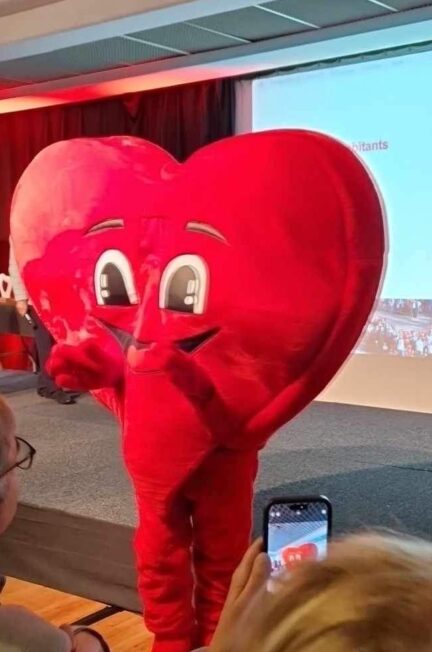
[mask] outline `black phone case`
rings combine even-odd
[[[321,502],[327,506],[328,514],[328,536],[330,540],[332,534],[333,512],[332,504],[328,498],[322,495],[317,495],[313,496],[299,496],[283,497],[272,499],[265,508],[264,515],[264,530],[263,534],[264,546],[264,551],[268,553],[269,522],[269,516],[271,508],[276,504],[314,503]]]

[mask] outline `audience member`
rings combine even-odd
[[[332,546],[328,557],[325,561],[301,563],[291,574],[280,579],[272,592],[266,592],[265,587],[269,571],[268,563],[260,551],[260,544],[255,544],[246,556],[234,579],[222,618],[209,652],[432,652],[432,544],[423,541],[390,535],[369,534],[350,537]]]
[[[45,369],[52,348],[55,343],[52,337],[38,316],[32,305],[30,304],[27,292],[19,272],[11,242],[10,241],[9,264],[9,274],[16,303],[16,310],[21,317],[26,318],[33,327],[34,331],[37,355],[38,375],[38,385],[37,392],[42,398],[52,399],[61,404],[71,404],[75,403],[74,396],[70,393],[57,386]]]
[[[85,628],[72,628],[65,626],[59,629],[51,625],[29,611],[18,606],[0,606],[0,652],[109,652],[107,645],[97,633]],[[35,452],[34,448],[23,439],[16,437],[14,417],[6,402],[0,396],[0,535],[5,531],[12,521],[16,511],[18,494],[17,468],[27,469],[31,467]]]

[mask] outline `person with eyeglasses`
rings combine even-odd
[[[109,647],[101,636],[91,629],[71,627],[67,625],[57,628],[26,609],[18,606],[0,605],[0,652],[109,652]],[[36,452],[35,448],[23,438],[16,436],[14,415],[6,402],[0,396],[0,537],[8,527],[16,514],[18,498],[18,469],[27,470],[31,468]]]

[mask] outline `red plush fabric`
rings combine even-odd
[[[58,342],[50,366],[59,384],[98,391],[98,398],[117,414],[122,424],[124,457],[136,490],[140,519],[137,541],[139,583],[149,627],[155,632],[157,649],[182,652],[208,641],[214,629],[232,572],[247,545],[256,454],[277,428],[294,416],[323,389],[346,359],[359,337],[377,294],[385,253],[383,209],[369,173],[351,150],[327,136],[306,131],[288,130],[234,137],[204,148],[181,166],[161,149],[142,140],[120,137],[62,142],[48,148],[36,157],[21,179],[12,206],[12,235],[17,259],[36,308]],[[195,608],[190,598],[195,587]]]

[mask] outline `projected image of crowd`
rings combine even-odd
[[[358,348],[358,353],[369,354],[380,354],[404,357],[425,357],[432,356],[432,300],[406,299],[382,299],[379,303],[378,307],[367,327],[366,333]]]

